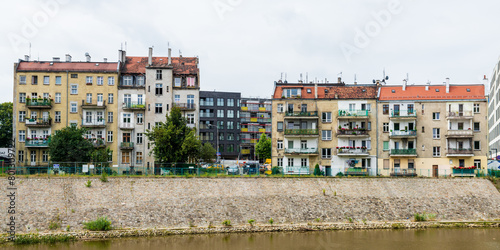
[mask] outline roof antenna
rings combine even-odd
[[[125,40],[125,52],[127,49],[127,42]]]
[[[31,41],[29,44],[29,58],[31,58]]]
[[[308,72],[306,72],[306,83],[310,83],[308,81]]]
[[[280,79],[282,82],[283,78],[283,72],[281,72],[281,76]]]
[[[357,80],[357,77],[355,73],[354,77],[354,81],[356,84]]]

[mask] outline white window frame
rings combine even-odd
[[[107,131],[107,142],[113,142],[113,131]]]
[[[332,155],[332,149],[330,148],[322,148],[321,154],[321,158],[324,159],[331,159]]]
[[[327,123],[332,122],[332,115],[331,117],[332,113],[330,112],[322,112],[322,122]],[[324,117],[326,114],[326,118]]]
[[[115,84],[115,80],[114,76],[108,76],[108,85],[114,85]]]
[[[55,85],[61,85],[62,83],[62,77],[60,76],[56,76],[55,79]]]
[[[70,102],[70,113],[77,113],[78,111],[78,107],[77,109],[78,102]]]
[[[108,104],[113,104],[114,102],[114,94],[112,93],[108,93]]]
[[[77,95],[78,93],[78,84],[70,84],[70,94],[73,95]]]
[[[86,84],[93,84],[93,76],[86,76]]]
[[[332,140],[332,136],[331,132],[333,131],[330,130],[322,130],[322,140],[327,141],[328,141]],[[326,135],[325,133],[326,131]]]
[[[440,157],[441,155],[441,147],[439,146],[434,146],[433,149],[433,157]]]
[[[50,83],[50,76],[44,76],[43,83],[45,85],[49,85]]]
[[[279,113],[283,113],[284,111],[283,106],[284,108],[283,104],[277,104],[277,112]]]
[[[440,136],[440,128],[433,128],[433,139],[438,139],[442,138]]]
[[[283,140],[277,140],[277,148],[278,150],[282,150],[283,148]]]
[[[61,103],[61,93],[55,93],[55,103]]]
[[[19,142],[25,142],[26,138],[26,131],[24,130],[19,130]]]
[[[432,115],[432,119],[435,120],[440,120],[440,112],[433,112]]]

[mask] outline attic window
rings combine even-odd
[[[325,89],[324,92],[327,93],[328,93],[328,89]]]
[[[363,89],[362,92],[366,92],[366,89]]]
[[[308,88],[307,91],[307,93],[311,93],[312,92],[311,89]]]
[[[470,92],[470,88],[467,88],[466,91],[469,92]]]
[[[439,92],[439,89],[435,89],[436,92]]]
[[[392,92],[393,93],[397,92],[393,89]]]

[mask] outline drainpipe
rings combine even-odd
[[[379,86],[376,100],[376,134],[377,132],[376,139],[376,162],[376,174],[378,174],[378,167],[379,167],[378,163],[379,155],[379,138],[380,134],[379,129],[379,124],[378,107],[379,101],[381,88]]]
[[[69,112],[69,72],[68,70],[66,71],[67,75],[67,92],[66,99],[67,97],[66,103],[67,107],[66,109],[67,113],[66,118],[66,127],[68,126]]]

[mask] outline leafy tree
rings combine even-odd
[[[90,154],[90,158],[91,162],[96,163],[103,163],[103,165],[107,166],[109,165],[108,160],[109,155],[112,153],[112,150],[108,148],[95,148]]]
[[[187,135],[184,140],[182,146],[182,151],[184,155],[189,159],[187,160],[192,162],[195,161],[199,159],[201,146],[201,141],[197,138],[195,134],[195,130],[191,130]]]
[[[257,155],[259,155],[259,158],[264,160],[267,159],[271,158],[271,139],[266,136],[265,133],[262,133],[261,137],[258,143],[256,144],[255,149]]]
[[[212,162],[215,157],[216,153],[216,149],[213,147],[211,143],[206,142],[203,145],[200,152],[200,158],[205,162]]]
[[[86,131],[85,129],[72,126],[69,126],[58,131],[52,136],[49,145],[49,154],[52,162],[89,162],[91,159],[91,153],[93,152],[94,148],[91,142],[85,139],[83,136]]]
[[[316,176],[318,176],[322,175],[322,173],[320,169],[319,164],[316,164],[314,170],[313,174]]]
[[[5,147],[7,148],[12,146],[12,140],[13,128],[12,124],[13,120],[13,103],[11,102],[7,102],[0,104],[0,148]]]

